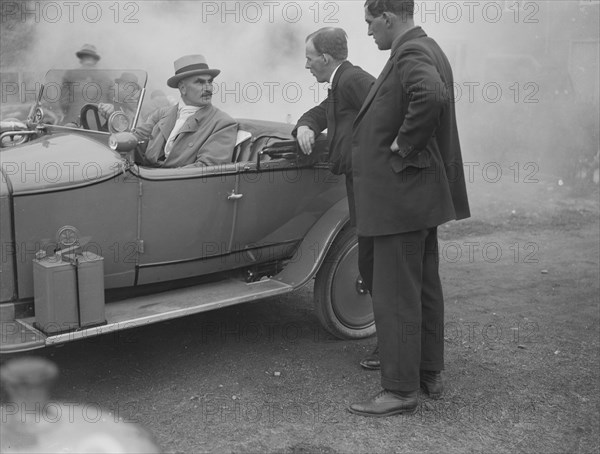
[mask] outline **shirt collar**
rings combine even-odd
[[[414,26],[406,30],[401,34],[394,39],[392,45],[391,49],[394,50],[398,42],[409,32],[413,30],[419,26]]]
[[[335,75],[342,63],[340,63],[334,70],[331,75],[328,82],[327,83],[327,88],[330,89],[332,88],[333,82]]]
[[[197,106],[188,105],[182,100],[184,99],[180,99],[178,103],[178,112],[180,112],[184,109],[189,112],[194,112],[202,108]]]

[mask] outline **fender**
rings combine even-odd
[[[272,278],[273,279],[290,285],[297,289],[303,286],[316,275],[321,265],[335,238],[340,232],[349,222],[349,210],[347,197],[344,197],[334,205],[320,218],[306,235],[304,239],[297,249],[291,262],[277,275]]]

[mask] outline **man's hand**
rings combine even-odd
[[[306,126],[300,126],[297,131],[297,140],[303,153],[307,155],[311,154],[313,146],[315,142],[315,134],[313,130]]]
[[[399,152],[400,149],[397,142],[397,138],[396,137],[390,147],[390,148],[393,153],[395,153]]]
[[[115,110],[114,106],[112,104],[108,103],[99,103],[98,106],[98,110],[100,114],[101,115],[105,118],[108,119],[110,116]]]

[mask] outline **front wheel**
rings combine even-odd
[[[314,289],[315,310],[318,318],[324,328],[329,332],[339,338],[346,339],[360,339],[375,335],[375,327],[372,303],[370,295],[364,288],[358,269],[358,243],[355,229],[346,229],[337,236],[317,274]]]

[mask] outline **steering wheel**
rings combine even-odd
[[[106,119],[102,122],[99,112],[98,104],[88,103],[82,106],[80,113],[80,118],[83,129],[92,129],[89,124],[87,118],[88,111],[93,111],[94,119],[98,128],[97,130],[100,131],[108,132],[108,119]]]

